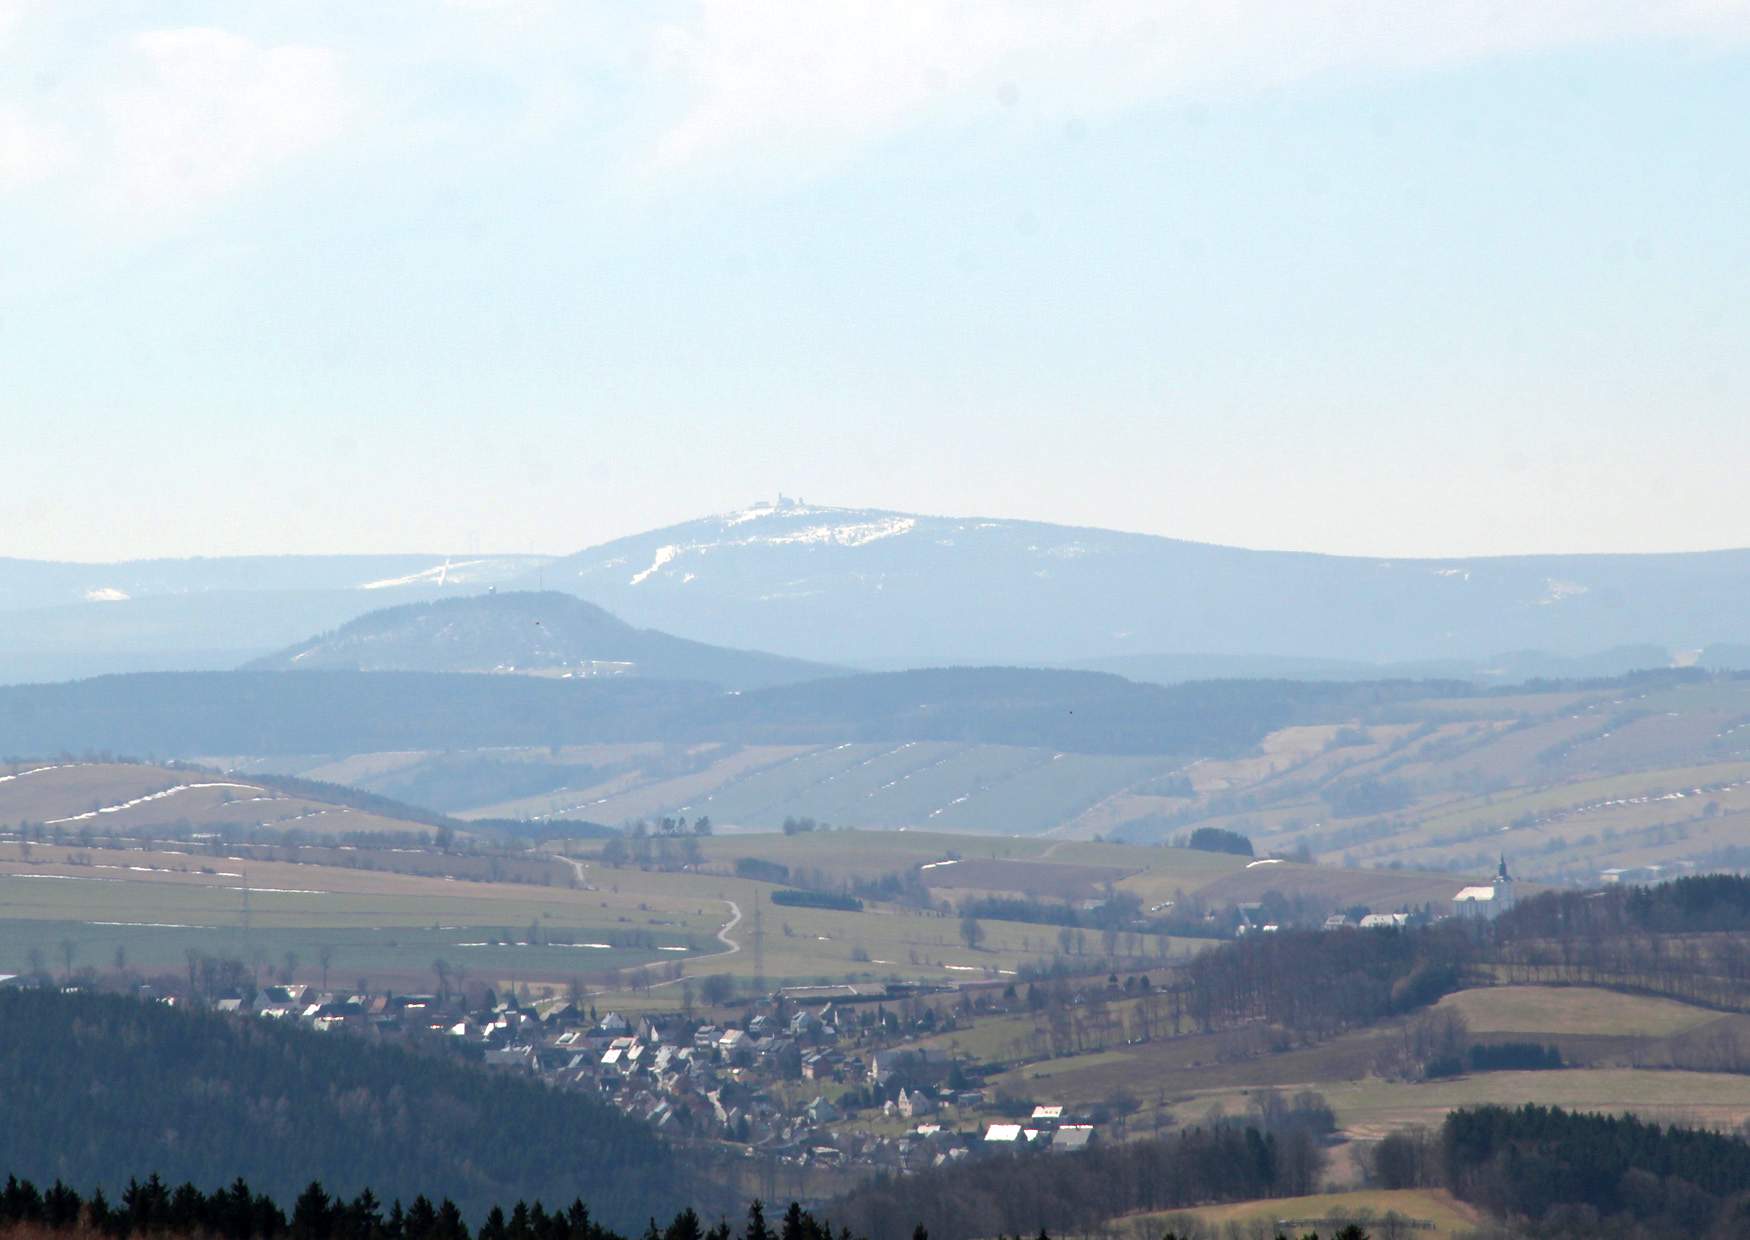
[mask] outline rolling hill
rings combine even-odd
[[[325,670],[158,673],[102,677],[62,684],[0,686],[0,754],[34,755],[104,751],[169,758],[213,754],[346,754],[387,750],[632,742],[770,744],[839,744],[928,740],[1031,746],[1091,754],[1238,754],[1289,723],[1349,718],[1358,706],[1459,692],[1459,685],[1239,681],[1156,687],[1098,673],[1007,668],[966,668],[846,676],[737,693],[702,683],[634,677],[555,678],[418,672]]]
[[[1500,651],[1542,651],[1566,659],[1635,644],[1677,650],[1750,640],[1750,551],[1639,555],[1531,556],[1478,559],[1387,559],[1251,550],[1027,521],[945,517],[785,502],[702,519],[602,544],[543,566],[540,578],[638,623],[703,640],[873,666],[894,661],[1057,663],[1131,655],[1239,655],[1358,662],[1457,660],[1487,669]],[[1190,672],[1193,679],[1228,673],[1218,666]]]
[[[1160,843],[1207,824],[1245,833],[1261,851],[1378,868],[1486,872],[1504,850],[1520,877],[1544,881],[1594,880],[1611,870],[1664,874],[1750,865],[1750,677],[1688,670],[1486,692],[1458,682],[1202,682],[1165,687],[1085,672],[981,668],[845,676],[738,692],[698,683],[623,676],[568,679],[533,676],[341,671],[145,674],[55,685],[0,687],[0,755],[119,753],[190,759],[249,781],[275,771],[358,788],[461,818],[608,821],[686,814],[735,827],[774,829],[793,816],[848,826],[988,832]]]
[[[26,824],[73,834],[95,830],[137,835],[156,831],[244,831],[297,829],[313,837],[354,835],[427,834],[449,822],[441,816],[362,791],[278,776],[239,777],[196,767],[177,767],[121,761],[63,762],[44,761],[0,763],[0,828],[16,829]]]
[[[632,627],[592,604],[558,592],[514,592],[466,596],[398,606],[368,613],[335,630],[250,663],[252,670],[317,670],[452,672],[507,672],[574,677],[623,675],[706,682],[732,689],[754,688],[834,675],[839,669],[757,652],[727,649]]]

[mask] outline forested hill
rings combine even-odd
[[[690,1205],[717,1208],[717,1191],[684,1165],[648,1128],[602,1104],[462,1062],[446,1053],[424,1053],[256,1021],[182,1011],[123,998],[0,990],[0,1091],[8,1118],[0,1128],[0,1169],[37,1181],[101,1185],[113,1198],[132,1176],[154,1171],[172,1183],[225,1184],[241,1176],[258,1189],[288,1201],[313,1180],[350,1197],[368,1186],[384,1201],[440,1188],[474,1218],[498,1201],[531,1198],[565,1202],[581,1195],[604,1223],[635,1233],[645,1219]]]
[[[707,682],[736,690],[783,684],[835,674],[841,669],[767,653],[715,646],[631,626],[602,609],[569,595],[551,591],[484,594],[402,605],[368,613],[337,629],[253,662],[250,667],[265,670],[339,669],[369,671],[577,673],[613,670],[616,674]]]
[[[1459,693],[1464,687],[1444,682],[1312,683],[1269,681],[1206,682],[1167,687],[1139,684],[1110,674],[1006,668],[952,668],[841,677],[736,694],[694,682],[616,677],[572,680],[514,676],[355,671],[150,673],[59,684],[0,687],[0,754],[41,755],[102,751],[163,758],[212,754],[301,754],[636,741],[770,743],[931,740],[1050,747],[1068,752],[1221,755],[1240,753],[1285,724],[1346,719],[1359,707]]]

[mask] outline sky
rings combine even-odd
[[[1376,555],[1645,551],[1750,545],[1750,1],[1109,0],[1096,4],[828,0],[646,5],[528,0],[379,3],[0,0],[0,556],[88,560],[255,553],[568,551],[786,493],[819,504],[1047,520],[1239,545]]]

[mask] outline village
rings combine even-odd
[[[695,1009],[690,985],[678,1007],[597,1008],[586,988],[498,991],[481,983],[433,993],[338,992],[294,982],[239,988],[210,1002],[220,1014],[288,1023],[323,1032],[442,1047],[500,1072],[524,1076],[601,1100],[679,1143],[801,1171],[903,1174],[956,1161],[1027,1151],[1064,1153],[1125,1136],[1125,1106],[1015,1096],[986,1083],[1015,1062],[1077,1054],[1179,1034],[1192,1018],[1170,973],[1118,975],[1064,958],[1025,977],[944,984],[897,980],[753,988],[752,992]],[[1447,916],[1489,920],[1514,903],[1514,884],[1503,859],[1492,884],[1459,890]],[[1354,910],[1325,917],[1323,931],[1390,930],[1431,920],[1431,911],[1377,913]],[[1237,938],[1278,930],[1258,904],[1237,904],[1207,918]],[[975,1027],[1005,1029],[1006,1043],[967,1037]]]
[[[1013,984],[1000,990],[900,983],[794,987],[727,1008],[733,1015],[708,1019],[686,1011],[600,1012],[573,999],[499,997],[489,990],[473,1005],[459,995],[334,993],[297,983],[266,986],[253,1001],[223,997],[212,1006],[222,1014],[295,1023],[313,1030],[410,1041],[444,1041],[500,1072],[521,1074],[600,1099],[678,1142],[709,1144],[785,1166],[904,1173],[963,1159],[1024,1150],[1067,1152],[1084,1149],[1097,1137],[1096,1117],[1058,1104],[1037,1104],[1011,1116],[980,1082],[985,1066],[935,1047],[904,1045],[909,1037],[950,1032],[974,1014],[1000,1014],[1019,1000]]]

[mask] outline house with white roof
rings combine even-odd
[[[1362,929],[1381,929],[1398,928],[1407,926],[1410,914],[1399,912],[1397,913],[1370,913],[1363,916],[1359,924]]]

